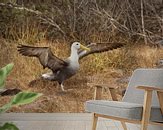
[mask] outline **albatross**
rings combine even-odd
[[[63,84],[65,80],[70,78],[71,77],[76,74],[79,69],[79,59],[81,59],[86,56],[90,54],[103,52],[106,51],[116,49],[124,45],[121,43],[110,43],[112,44],[105,43],[101,44],[97,43],[92,43],[87,46],[87,47],[83,45],[78,42],[74,42],[71,46],[71,52],[70,56],[67,59],[63,60],[54,55],[49,47],[36,47],[24,45],[19,45],[18,48],[19,53],[25,56],[32,57],[37,57],[39,60],[44,69],[47,68],[48,68],[53,72],[49,73],[42,74],[42,78],[49,80],[56,81],[58,82],[61,87],[62,91],[65,91],[64,86]]]

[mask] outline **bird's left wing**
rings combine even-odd
[[[120,43],[116,42],[114,43],[91,43],[88,45],[86,46],[91,49],[89,50],[91,51],[80,50],[78,51],[79,59],[81,59],[86,56],[91,54],[104,52],[115,49],[119,48],[125,45],[124,43]]]

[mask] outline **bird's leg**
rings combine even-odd
[[[63,84],[62,83],[60,84],[62,91],[65,91],[64,88]]]
[[[63,92],[65,91],[64,87],[63,82],[58,82]]]

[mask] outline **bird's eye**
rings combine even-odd
[[[80,44],[75,44],[78,45]]]

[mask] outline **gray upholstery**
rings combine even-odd
[[[95,113],[100,114],[111,116],[118,117],[135,120],[141,120],[142,116],[143,105],[144,97],[144,91],[142,90],[136,89],[137,86],[147,86],[163,88],[163,69],[138,69],[136,70],[135,70],[131,78],[125,95],[122,101],[123,102],[113,101],[95,100],[91,100],[86,102],[86,111]],[[161,113],[161,112],[158,100],[156,93],[153,94],[152,103],[152,108],[150,120],[152,121],[159,122],[163,122],[163,116]]]
[[[142,90],[140,90],[135,87],[140,86],[156,87],[163,88],[163,69],[138,69],[136,70],[135,70],[131,78],[130,79],[127,89],[126,94],[125,94],[123,99],[122,101],[134,103],[138,103],[143,104],[144,98],[144,91]],[[157,97],[156,93],[153,94],[152,106],[159,106],[158,98]]]
[[[141,120],[142,116],[143,105],[135,103],[121,102],[113,101],[97,100],[91,100],[86,102],[86,111],[100,114],[105,115],[107,115],[117,117],[128,119],[135,120]],[[163,122],[163,116],[161,114],[160,108],[158,107],[154,107],[153,109],[152,107],[151,117],[151,121],[159,122]]]
[[[100,100],[91,100],[86,102],[86,110],[89,111],[100,114],[105,115],[113,116],[116,117],[120,117],[130,119],[140,120],[141,116],[142,109],[142,105],[140,104],[131,103],[123,102],[110,101]]]

